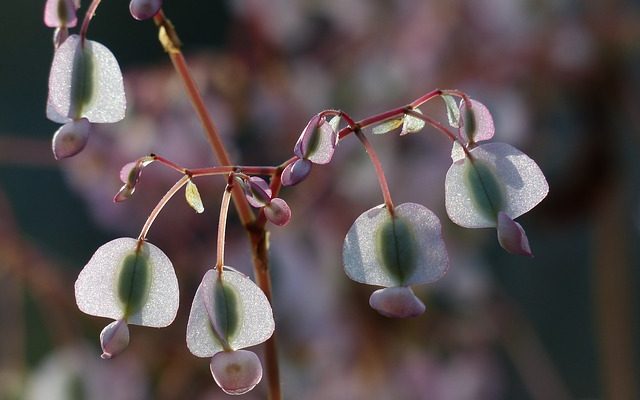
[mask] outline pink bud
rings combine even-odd
[[[333,128],[326,120],[324,116],[316,114],[308,123],[304,129],[294,147],[294,154],[300,158],[307,159],[312,162],[318,164],[326,164],[330,162],[334,153],[338,138],[337,133]]]
[[[420,316],[425,310],[425,305],[415,295],[409,287],[400,286],[398,287],[389,287],[377,290],[370,296],[369,305],[383,316],[394,318],[406,318]]]
[[[125,320],[121,319],[108,324],[103,330],[100,335],[100,340],[103,353],[100,358],[109,359],[121,353],[129,344],[129,331]]]
[[[72,121],[67,123],[57,130],[53,137],[52,144],[52,149],[54,157],[57,160],[73,156],[83,150],[88,141],[91,128],[91,124],[87,119],[83,118],[81,119]]]
[[[292,186],[297,184],[306,178],[311,172],[312,162],[308,160],[304,159],[299,159],[294,162],[289,164],[283,171],[281,176],[282,184],[285,186]]]
[[[271,197],[272,193],[268,183],[263,179],[259,177],[254,176],[249,179],[243,186],[245,190],[245,195],[249,203],[254,207],[258,208],[263,207],[267,205],[271,202]]]
[[[273,198],[269,204],[264,207],[265,217],[275,225],[282,226],[286,225],[289,221],[291,217],[291,211],[288,205],[283,199],[279,198]]]
[[[154,17],[158,12],[162,6],[163,0],[131,0],[129,8],[130,8],[130,12],[133,17],[138,20],[145,20]]]
[[[76,5],[73,0],[47,0],[45,5],[44,20],[45,25],[49,27],[73,27],[77,25],[76,9]]]
[[[216,353],[212,358],[210,365],[210,369],[214,379],[220,388],[226,393],[232,395],[240,395],[246,393],[254,388],[260,381],[262,377],[262,367],[259,359],[254,352],[243,350],[237,350],[235,351],[224,351]]]
[[[504,212],[500,211],[498,214],[497,229],[498,240],[500,244],[507,252],[518,255],[523,255],[531,257],[533,256],[525,231],[520,224],[514,221]]]

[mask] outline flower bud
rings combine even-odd
[[[406,318],[420,316],[425,310],[425,305],[415,295],[409,287],[400,286],[398,287],[390,287],[377,290],[370,296],[369,304],[374,309],[384,316],[392,318]]]
[[[78,153],[84,149],[88,141],[91,128],[91,124],[87,119],[83,118],[67,123],[57,130],[52,139],[52,149],[55,159],[58,160],[76,155]]]
[[[505,213],[501,211],[498,213],[497,230],[498,240],[500,244],[507,252],[518,255],[523,255],[531,257],[533,256],[525,231],[520,224],[514,221]]]
[[[103,329],[100,335],[100,341],[103,352],[101,358],[106,359],[110,359],[123,351],[128,346],[130,338],[129,335],[129,330],[127,324],[124,319],[120,319],[109,324]]]
[[[154,17],[158,12],[162,6],[162,0],[132,0],[129,7],[131,15],[138,20],[145,20]]]
[[[294,162],[289,164],[283,171],[281,176],[282,184],[285,186],[292,186],[297,184],[306,178],[311,172],[312,162],[306,159],[299,159]]]
[[[286,225],[289,221],[291,217],[291,211],[288,205],[283,199],[279,198],[273,198],[269,204],[264,207],[265,215],[269,221],[276,225],[281,226]]]
[[[338,138],[337,133],[321,114],[316,114],[308,123],[304,129],[294,147],[294,154],[300,158],[308,159],[310,161],[317,164],[326,164],[330,162],[334,153]]]
[[[253,177],[249,178],[249,180],[245,182],[243,186],[247,200],[252,206],[258,208],[263,207],[267,205],[271,202],[271,198],[272,192],[270,188],[268,183],[263,179],[259,177]]]
[[[211,360],[210,369],[214,379],[220,388],[226,393],[232,395],[240,395],[246,393],[254,388],[260,381],[262,377],[262,367],[259,359],[254,352],[244,350],[238,350],[234,351],[224,351],[216,353]]]
[[[47,0],[45,4],[44,19],[45,25],[49,27],[75,27],[77,23],[76,9],[76,5],[73,0]]]

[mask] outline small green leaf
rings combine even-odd
[[[227,284],[221,279],[216,279],[216,283],[214,287],[214,308],[215,328],[220,336],[227,342],[237,334],[240,324],[241,310],[239,305],[238,296],[235,290],[232,286]]]
[[[197,187],[194,182],[190,179],[186,185],[185,191],[185,195],[187,203],[198,213],[204,212],[204,207]]]
[[[402,126],[404,118],[402,116],[401,118],[397,118],[386,121],[379,124],[373,127],[372,133],[378,135],[387,133],[401,126]]]
[[[471,199],[479,211],[486,217],[494,221],[496,220],[499,211],[503,209],[505,201],[500,184],[495,173],[490,165],[482,160],[475,159],[472,161],[465,158],[465,163],[464,180],[469,189],[471,195]]]
[[[459,128],[460,114],[460,110],[453,97],[449,95],[441,95],[446,107],[448,120],[451,127]]]
[[[126,256],[122,262],[118,276],[117,291],[118,297],[124,309],[124,315],[125,319],[129,316],[139,311],[144,305],[148,298],[151,280],[151,267],[149,261],[148,249],[147,250],[145,245]]]
[[[379,260],[382,265],[395,280],[398,285],[403,285],[406,281],[413,273],[416,267],[416,250],[418,246],[413,230],[410,224],[400,217],[395,216],[386,220],[378,229],[376,236],[376,248]]]
[[[418,132],[423,129],[425,125],[425,121],[421,119],[411,115],[406,114],[402,125],[402,129],[400,135],[402,136],[410,133],[414,133]],[[421,115],[423,113],[418,109],[413,110]]]

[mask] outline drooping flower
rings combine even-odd
[[[253,176],[248,179],[240,181],[245,193],[245,196],[250,205],[256,208],[263,208],[265,215],[269,221],[279,226],[284,226],[290,221],[291,215],[291,211],[288,205],[282,198],[272,197],[272,192],[267,182],[263,179],[259,177]]]
[[[166,327],[174,320],[178,309],[179,293],[177,279],[171,261],[159,248],[147,242],[131,238],[119,238],[109,242],[98,248],[87,264],[80,273],[75,284],[75,298],[79,309],[90,315],[114,319],[101,333],[100,338],[103,351],[103,358],[111,358],[125,349],[129,341],[129,332],[126,324],[132,324],[153,327]]]
[[[392,214],[383,204],[365,212],[358,217],[346,235],[343,247],[343,262],[345,271],[351,279],[362,283],[385,287],[371,294],[370,305],[383,315],[390,317],[414,317],[424,312],[425,306],[413,293],[409,286],[433,282],[439,279],[445,274],[448,267],[448,255],[442,238],[440,222],[436,215],[424,206],[413,203],[405,203],[395,207]]]
[[[212,357],[210,369],[216,383],[228,394],[242,394],[247,392],[258,384],[262,376],[262,367],[258,358],[254,353],[242,349],[259,344],[267,340],[273,333],[275,324],[270,304],[262,290],[246,276],[228,267],[224,267],[220,275],[216,269],[207,271],[195,294],[188,321],[186,340],[188,349],[197,357]]]
[[[48,118],[55,122],[65,124],[59,132],[78,132],[79,125],[86,129],[82,130],[83,135],[78,136],[83,141],[77,141],[73,151],[55,153],[56,158],[70,157],[80,151],[88,139],[88,133],[90,126],[83,122],[78,122],[83,120],[92,123],[112,123],[124,119],[126,104],[122,75],[116,59],[106,47],[96,42],[89,40],[83,40],[77,35],[71,35],[56,49],[49,77],[49,90],[46,113]],[[60,147],[59,138],[54,138],[53,148]]]
[[[532,255],[528,240],[523,228],[513,220],[533,208],[546,197],[549,188],[543,173],[534,161],[516,148],[504,143],[487,143],[465,151],[456,141],[452,154],[453,163],[447,173],[445,181],[445,204],[448,215],[453,222],[463,227],[476,228],[497,227],[499,243],[507,251],[516,254]]]
[[[286,186],[291,186],[300,182],[306,178],[310,172],[312,164],[326,164],[330,162],[335,151],[338,141],[338,128],[340,121],[340,116],[335,116],[328,122],[322,112],[318,113],[310,120],[303,130],[294,147],[294,154],[299,158],[291,163],[283,170],[282,177],[282,183]]]

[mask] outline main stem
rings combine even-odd
[[[159,39],[166,52],[168,53],[176,71],[182,80],[187,94],[201,122],[216,157],[222,165],[233,165],[215,126],[205,106],[201,95],[189,71],[185,60],[180,50],[180,41],[173,26],[161,10],[153,19],[159,28]],[[272,292],[268,261],[268,236],[263,223],[256,223],[255,217],[238,184],[233,186],[232,197],[242,223],[249,233],[251,244],[255,280],[271,304]],[[268,387],[269,399],[278,400],[282,398],[275,332],[265,343],[265,368]]]

